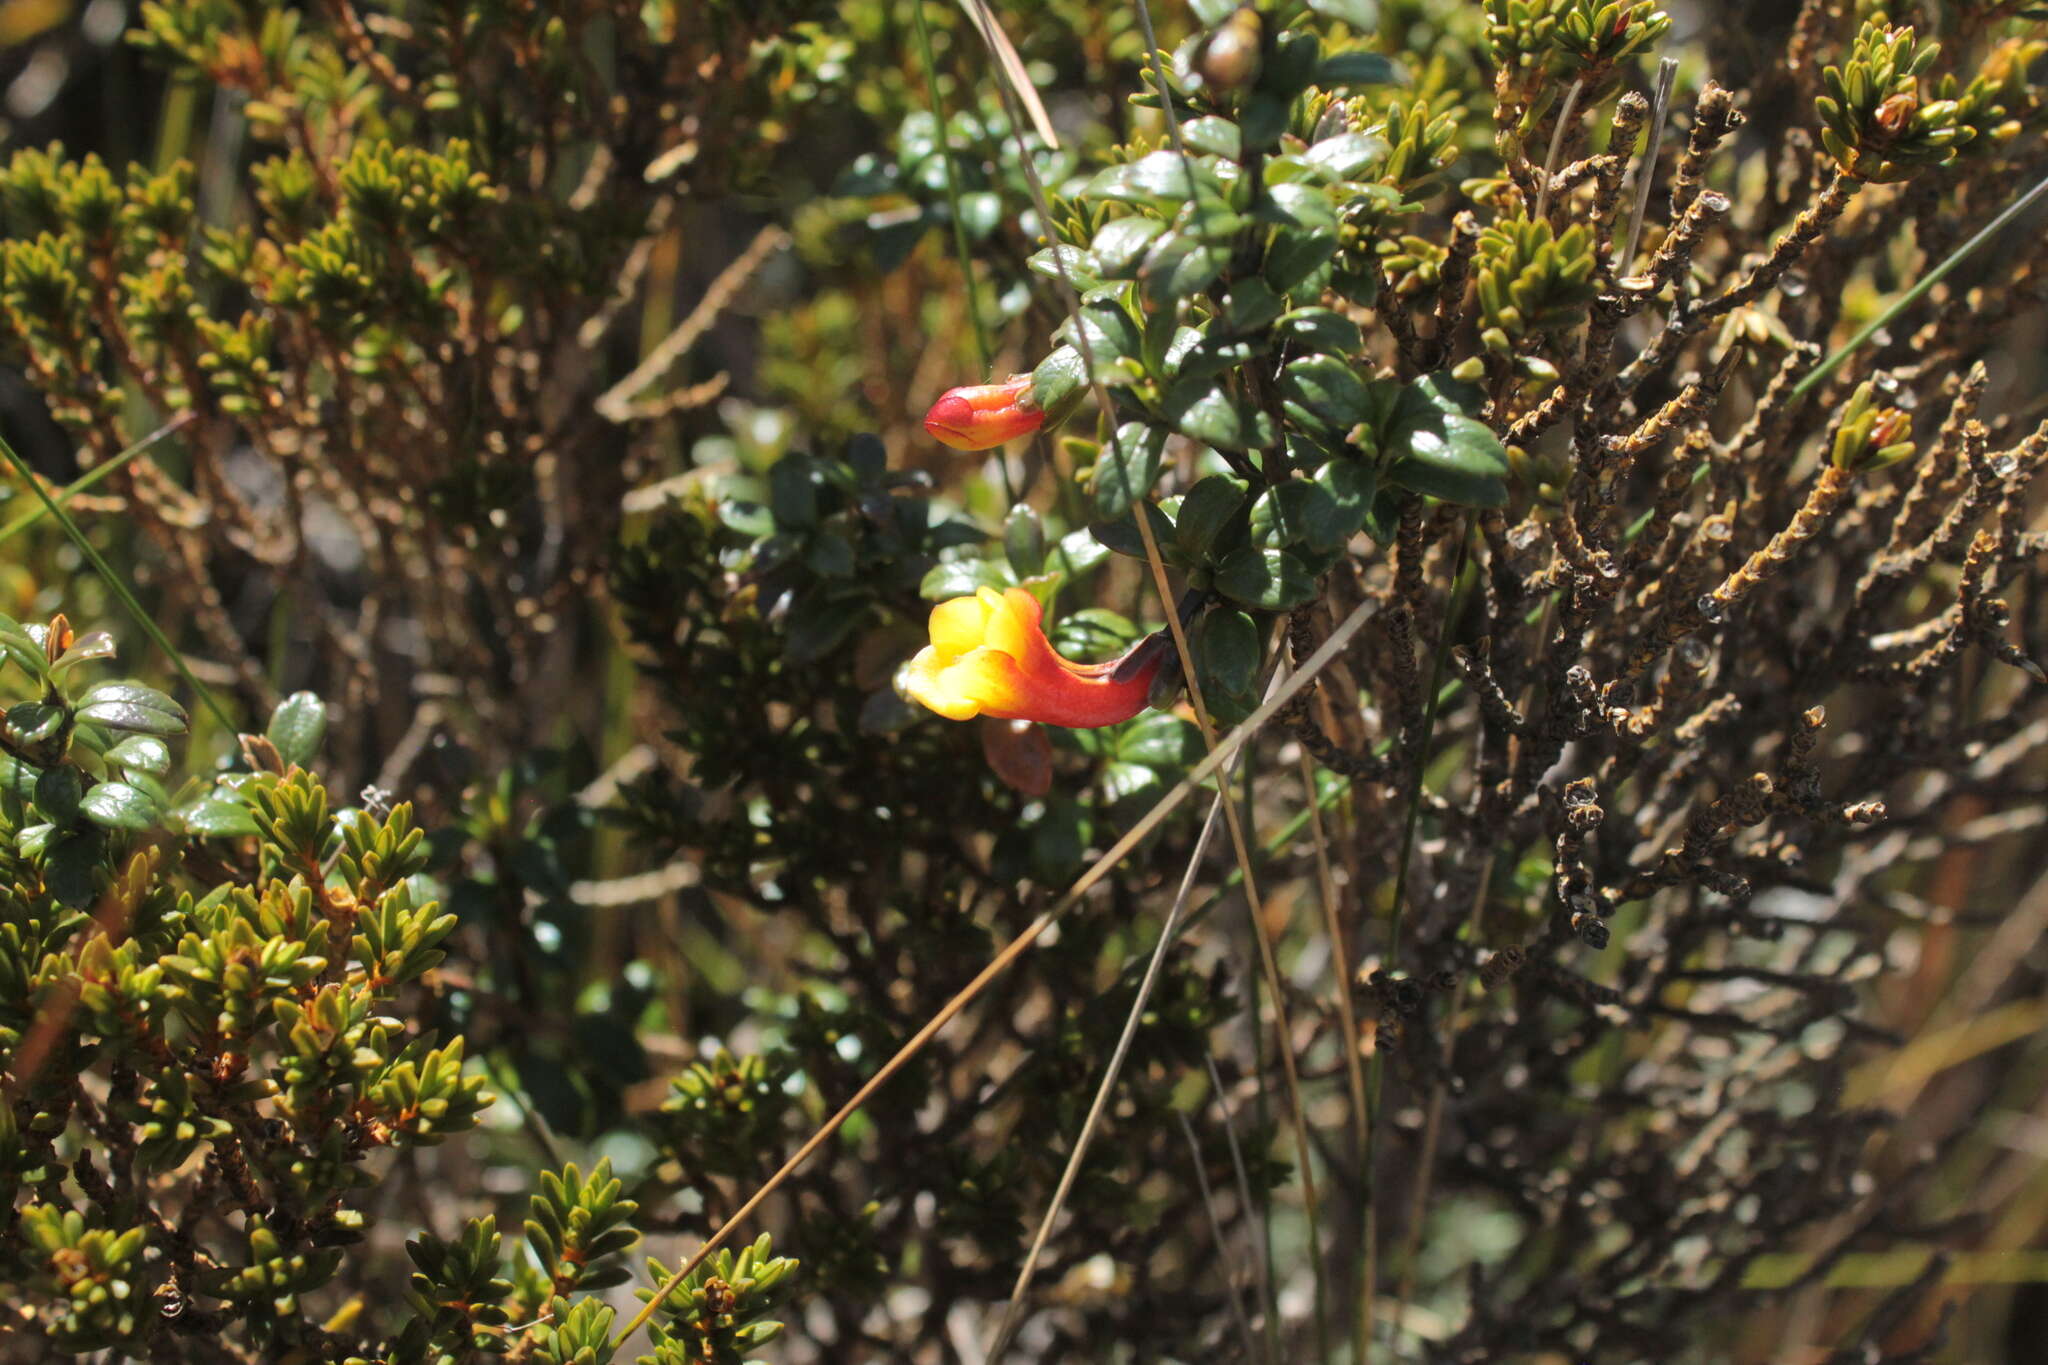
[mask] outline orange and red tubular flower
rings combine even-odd
[[[928,433],[947,447],[968,451],[990,449],[1039,429],[1045,418],[1034,399],[1032,376],[1019,375],[999,384],[956,387],[943,394],[929,409],[923,423]]]
[[[1076,664],[1056,654],[1042,631],[1040,603],[1028,592],[1016,587],[1001,593],[985,587],[974,596],[951,599],[934,607],[930,619],[931,643],[911,660],[902,673],[903,690],[916,702],[950,719],[965,720],[979,715],[1008,720],[1027,720],[1071,728],[1093,728],[1126,721],[1146,709],[1152,683],[1168,653],[1153,640],[1142,643],[1121,659],[1096,665]]]

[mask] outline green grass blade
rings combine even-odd
[[[189,423],[194,415],[188,412],[165,424],[122,451],[88,471],[58,492],[54,501],[59,507],[67,503],[72,497],[89,489],[116,471]],[[30,509],[0,527],[0,543],[4,543],[47,515],[47,505]]]
[[[238,729],[213,694],[194,674],[151,616],[145,611],[123,579],[110,567],[71,517],[46,489],[23,458],[4,437],[0,437],[0,451],[42,503],[47,513],[56,519],[89,563],[143,631],[169,658],[180,675],[224,728],[231,734]],[[173,428],[167,427],[145,439],[145,444]],[[139,453],[139,447],[131,447],[132,452]]]

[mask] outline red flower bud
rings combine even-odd
[[[1037,430],[1045,418],[1032,395],[1032,376],[1018,375],[998,384],[955,387],[942,395],[930,408],[923,422],[927,432],[944,445],[955,449],[971,451],[989,449]]]

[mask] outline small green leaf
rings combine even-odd
[[[103,756],[110,764],[132,771],[140,771],[160,775],[168,771],[171,761],[170,748],[161,740],[150,736],[134,735],[109,748]]]
[[[972,191],[960,195],[958,200],[960,219],[971,240],[980,241],[994,231],[1001,221],[1003,212],[1001,196],[994,191]]]
[[[1366,51],[1353,51],[1334,55],[1324,60],[1316,70],[1314,82],[1321,87],[1380,85],[1400,83],[1405,79],[1398,66],[1382,54]]]
[[[788,614],[784,653],[793,664],[813,663],[840,646],[867,615],[871,604],[862,590],[819,586],[805,593],[792,605]]]
[[[58,902],[69,907],[82,909],[91,906],[97,898],[97,877],[104,849],[104,836],[96,829],[83,828],[55,837],[48,848],[43,865],[44,882]]]
[[[1174,524],[1160,507],[1150,502],[1141,502],[1117,520],[1093,523],[1088,529],[1091,535],[1103,545],[1117,553],[1141,559],[1145,558],[1145,549],[1132,513],[1138,509],[1143,510],[1164,558],[1170,561],[1174,558]]]
[[[1217,606],[1205,614],[1197,624],[1191,646],[1205,694],[1214,696],[1219,693],[1237,696],[1248,694],[1255,684],[1262,653],[1260,632],[1251,617],[1242,611]]]
[[[845,535],[830,529],[819,529],[810,537],[804,552],[804,565],[820,576],[828,578],[846,578],[853,574],[857,566],[856,551]]]
[[[1315,482],[1329,496],[1332,513],[1331,528],[1340,544],[1366,525],[1378,487],[1378,473],[1375,466],[1362,460],[1339,457],[1328,461],[1314,476]]]
[[[1096,375],[1107,383],[1122,377],[1115,367],[1118,360],[1139,355],[1142,349],[1142,337],[1136,324],[1122,306],[1111,301],[1085,306],[1079,316],[1082,337],[1086,340],[1088,357],[1093,363]],[[1062,324],[1061,334],[1071,337],[1073,322]],[[1075,341],[1076,350],[1080,349],[1079,342]]]
[[[1043,522],[1038,513],[1027,504],[1019,503],[1011,509],[1004,526],[1004,543],[1006,556],[1012,570],[1020,579],[1041,573],[1045,568],[1047,541]]]
[[[184,733],[187,725],[182,717],[174,717],[160,710],[124,701],[101,701],[81,707],[77,714],[79,721],[94,723],[116,731],[162,736]]]
[[[1231,161],[1237,161],[1242,153],[1242,134],[1235,124],[1221,117],[1207,116],[1185,122],[1181,128],[1182,138],[1186,145],[1198,152],[1212,154]]]
[[[1243,508],[1247,487],[1244,481],[1229,475],[1217,474],[1200,479],[1184,496],[1177,513],[1174,536],[1181,552],[1188,560],[1197,562],[1209,556],[1226,526]]]
[[[55,735],[62,725],[66,714],[62,708],[39,702],[22,702],[8,708],[6,712],[6,724],[16,742],[24,744],[36,744]]]
[[[1382,450],[1391,461],[1384,476],[1389,483],[1462,505],[1494,507],[1505,505],[1508,495],[1505,481],[1509,473],[1505,450],[1489,428],[1465,414],[1477,410],[1482,399],[1476,387],[1439,375],[1424,376],[1404,389],[1382,438]]]
[[[783,457],[769,470],[770,502],[776,522],[783,529],[803,529],[815,524],[818,514],[817,493],[813,477],[812,462],[808,456],[794,454]]]
[[[121,782],[102,782],[85,794],[79,805],[80,814],[105,828],[141,831],[152,828],[158,819],[158,807],[148,794],[135,786]]]
[[[1085,526],[1062,537],[1050,556],[1053,571],[1062,573],[1069,581],[1076,579],[1094,569],[1107,560],[1109,552]]]
[[[1171,233],[1160,238],[1149,252],[1139,273],[1140,284],[1145,297],[1165,309],[1179,300],[1199,292],[1214,280],[1229,263],[1230,253],[1225,247],[1207,244],[1190,235]]]
[[[1181,432],[1216,448],[1236,451],[1267,448],[1277,443],[1278,429],[1269,414],[1259,410],[1225,386],[1206,380],[1179,381],[1169,390],[1163,405],[1165,417]]]
[[[1190,203],[1206,198],[1222,200],[1222,188],[1214,172],[1197,158],[1185,158],[1173,150],[1159,150],[1133,163],[1109,167],[1094,177],[1083,190],[1083,196],[1143,204]]]
[[[1103,608],[1086,608],[1061,616],[1048,636],[1057,651],[1067,658],[1080,662],[1106,660],[1121,655],[1137,638],[1136,627],[1119,613]]]
[[[1302,155],[1302,160],[1323,178],[1330,181],[1345,181],[1358,179],[1386,157],[1390,149],[1385,139],[1365,133],[1345,133],[1319,141]]]
[[[1037,251],[1027,261],[1028,267],[1035,273],[1051,279],[1069,281],[1077,291],[1084,292],[1102,283],[1103,273],[1091,253],[1070,243]]]
[[[1063,345],[1046,357],[1032,373],[1033,399],[1046,415],[1046,425],[1051,426],[1063,421],[1084,398],[1088,389],[1087,377],[1079,351],[1071,345]]]
[[[70,764],[60,763],[44,770],[35,783],[35,805],[52,822],[61,825],[70,823],[78,813],[84,792],[81,775],[78,769]]]
[[[1105,447],[1093,471],[1091,483],[1096,520],[1109,521],[1124,515],[1135,501],[1149,496],[1160,472],[1167,433],[1164,429],[1130,421],[1119,428],[1115,439]]]
[[[938,563],[925,573],[919,587],[920,596],[927,600],[940,600],[971,595],[979,588],[985,586],[1001,589],[1011,585],[1014,580],[993,560],[979,559],[963,559]]]
[[[1362,335],[1357,325],[1331,309],[1317,306],[1294,309],[1280,317],[1273,329],[1276,338],[1302,351],[1346,355],[1354,354],[1362,348]]]
[[[1266,610],[1285,610],[1313,600],[1317,591],[1315,577],[1299,560],[1284,550],[1246,547],[1232,553],[1217,567],[1214,583],[1220,592],[1242,604]]]
[[[1343,515],[1328,491],[1317,483],[1294,480],[1264,490],[1253,505],[1249,521],[1249,534],[1252,545],[1276,548],[1305,546],[1318,554],[1338,549],[1347,535],[1343,528]]]
[[[300,691],[286,698],[275,709],[265,733],[287,766],[309,767],[319,751],[327,725],[326,707],[317,695],[309,691]]]
[[[1284,408],[1291,418],[1314,430],[1343,432],[1366,420],[1371,412],[1366,387],[1351,365],[1333,355],[1319,354],[1292,361],[1281,374],[1278,386]]]
[[[1225,302],[1222,324],[1231,334],[1240,335],[1261,331],[1282,314],[1286,302],[1262,279],[1254,276],[1232,282]]]
[[[718,501],[716,510],[719,521],[728,528],[755,540],[765,539],[776,532],[775,516],[764,505],[741,499],[722,498]]]
[[[1163,792],[1165,782],[1157,770],[1147,765],[1113,760],[1101,772],[1101,789],[1106,800],[1112,804],[1127,804],[1136,808],[1152,805]]]
[[[1167,229],[1163,220],[1138,216],[1128,216],[1110,221],[1096,233],[1090,248],[1105,279],[1131,279],[1136,277],[1139,267],[1152,243]]]
[[[1171,713],[1152,713],[1140,718],[1124,728],[1116,744],[1115,757],[1123,762],[1143,765],[1155,769],[1178,770],[1199,762],[1204,754],[1204,746],[1197,728]]]
[[[210,796],[176,812],[188,832],[207,837],[233,838],[254,835],[259,832],[252,813],[246,805],[237,800],[220,796]]]

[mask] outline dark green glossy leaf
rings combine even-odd
[[[1405,79],[1399,67],[1383,54],[1366,51],[1353,51],[1334,55],[1324,60],[1316,70],[1315,83],[1326,88],[1345,86],[1351,87],[1400,83]]]
[[[183,721],[187,719],[185,710],[170,697],[158,690],[132,682],[116,681],[97,685],[86,692],[81,700],[86,703],[109,701],[127,702],[157,710]]]
[[[1020,503],[1012,508],[1005,521],[1003,538],[1006,557],[1013,571],[1021,578],[1041,573],[1046,566],[1047,540],[1042,517],[1027,504]]]
[[[1223,327],[1233,334],[1246,334],[1260,331],[1282,315],[1286,302],[1260,278],[1251,277],[1232,282],[1227,296],[1221,321]]]
[[[69,824],[78,813],[84,793],[82,777],[77,767],[61,762],[44,770],[35,783],[35,805],[48,820],[60,825]]]
[[[1001,588],[1011,585],[1012,580],[995,561],[982,559],[964,559],[938,563],[925,573],[919,587],[920,596],[928,600],[941,600],[970,595],[983,586]]]
[[[101,782],[86,793],[79,805],[80,812],[88,819],[105,828],[141,831],[152,828],[157,821],[159,808],[147,793],[135,786],[124,782]]]
[[[1164,793],[1165,781],[1154,767],[1131,762],[1113,761],[1104,767],[1100,781],[1104,798],[1112,804],[1128,804],[1132,806],[1150,806]]]
[[[240,801],[227,796],[213,795],[181,809],[177,814],[189,832],[203,836],[229,838],[251,836],[259,832],[250,809]]]
[[[1153,246],[1140,270],[1140,284],[1145,297],[1166,311],[1177,301],[1199,292],[1217,277],[1228,263],[1230,253],[1223,247],[1206,244],[1190,235],[1174,233],[1163,236]]]
[[[1091,531],[1085,527],[1062,536],[1050,557],[1051,567],[1071,580],[1089,572],[1107,560],[1110,551],[1098,541]]]
[[[1248,523],[1251,545],[1275,548],[1303,546],[1316,553],[1326,553],[1341,546],[1348,533],[1344,527],[1344,515],[1326,489],[1314,482],[1294,480],[1264,490],[1253,505]]]
[[[1283,369],[1278,388],[1289,416],[1314,430],[1342,432],[1368,419],[1372,412],[1365,385],[1348,362],[1328,354],[1318,354],[1293,361]]]
[[[775,516],[763,505],[745,500],[719,499],[717,506],[717,517],[722,524],[744,536],[757,540],[765,539],[776,531]]]
[[[1027,265],[1035,273],[1054,280],[1068,280],[1077,291],[1084,291],[1102,283],[1103,273],[1091,253],[1070,243],[1039,250],[1029,258]]]
[[[0,791],[24,803],[34,800],[35,787],[40,775],[39,770],[6,754],[0,754]]]
[[[1306,184],[1284,183],[1270,186],[1267,202],[1258,215],[1260,220],[1288,227],[1326,231],[1334,234],[1339,225],[1338,216],[1327,195],[1320,189]]]
[[[1261,660],[1262,648],[1260,632],[1251,617],[1244,612],[1224,607],[1214,607],[1197,624],[1190,643],[1205,693],[1212,697],[1219,694],[1246,695],[1253,689]]]
[[[1357,325],[1331,309],[1317,306],[1294,309],[1280,317],[1273,329],[1277,338],[1301,351],[1346,355],[1354,354],[1362,348],[1362,335]]]
[[[1142,349],[1142,336],[1136,324],[1124,309],[1113,302],[1085,306],[1080,313],[1081,332],[1087,343],[1087,357],[1094,363],[1096,375],[1109,382],[1121,377],[1113,367],[1119,358],[1139,356]],[[1073,325],[1071,321],[1062,325],[1061,334],[1071,338]],[[1076,349],[1081,349],[1077,340]]]
[[[838,531],[822,529],[812,534],[804,554],[805,565],[813,572],[824,578],[844,578],[852,576],[857,567],[856,552],[851,542]]]
[[[1385,139],[1374,135],[1361,133],[1346,133],[1320,141],[1303,154],[1302,160],[1322,179],[1333,182],[1354,180],[1360,178],[1385,159],[1390,149]]]
[[[318,754],[327,726],[326,707],[317,695],[309,691],[300,691],[286,698],[275,708],[265,734],[286,764],[307,768]]]
[[[105,631],[95,631],[77,637],[52,666],[56,670],[67,669],[82,662],[113,657],[117,651],[113,636]]]
[[[8,708],[6,712],[6,724],[17,743],[30,744],[38,743],[55,735],[64,721],[65,713],[62,708],[38,702],[22,702]]]
[[[1149,496],[1160,472],[1167,435],[1164,429],[1137,422],[1131,422],[1119,427],[1115,439],[1105,447],[1093,471],[1091,486],[1096,521],[1109,521],[1123,516],[1134,502]]]
[[[1070,414],[1086,396],[1088,384],[1080,353],[1072,345],[1063,345],[1051,353],[1037,366],[1032,375],[1033,398],[1046,416],[1046,425],[1053,425]]]
[[[96,829],[83,829],[53,837],[44,860],[43,872],[45,884],[59,903],[74,908],[82,909],[90,907],[98,897],[97,879],[104,848],[104,836]]]
[[[961,221],[966,228],[971,240],[979,241],[988,236],[1001,222],[1003,211],[1001,196],[994,191],[972,191],[959,195],[959,209]]]
[[[1109,167],[1095,176],[1084,189],[1084,196],[1144,204],[1185,204],[1207,198],[1219,200],[1224,196],[1214,172],[1194,157],[1184,158],[1174,150],[1161,150],[1149,154],[1133,163]]]
[[[1382,450],[1391,461],[1384,475],[1389,483],[1462,505],[1494,507],[1506,504],[1508,467],[1504,449],[1489,428],[1465,414],[1476,409],[1482,400],[1476,388],[1441,376],[1426,376],[1405,388],[1382,439]]]
[[[1244,605],[1267,610],[1285,610],[1312,601],[1316,594],[1316,579],[1300,561],[1285,551],[1247,546],[1232,553],[1217,567],[1214,583],[1218,591]]]
[[[1057,652],[1070,659],[1081,662],[1099,662],[1114,658],[1124,652],[1137,638],[1137,628],[1119,613],[1103,608],[1086,608],[1060,617],[1048,635]]]
[[[1115,520],[1091,524],[1088,531],[1103,545],[1117,553],[1141,559],[1145,557],[1143,542],[1131,512]],[[1134,509],[1143,509],[1164,558],[1170,561],[1175,557],[1174,524],[1157,505],[1149,502],[1139,502]]]
[[[1239,368],[1254,358],[1259,348],[1249,339],[1201,338],[1199,333],[1195,333],[1199,343],[1187,349],[1177,360],[1173,372],[1178,379],[1186,381],[1199,380]]]
[[[1242,155],[1242,134],[1235,124],[1221,117],[1207,116],[1185,122],[1181,128],[1182,138],[1186,145],[1197,152],[1209,153],[1234,162]]]
[[[1312,294],[1317,275],[1326,270],[1339,245],[1338,232],[1333,228],[1276,227],[1266,254],[1264,276],[1271,287],[1286,294]]]
[[[1124,729],[1117,740],[1115,754],[1120,761],[1168,771],[1177,776],[1178,771],[1199,762],[1206,751],[1197,728],[1170,713],[1152,713],[1139,718]]]
[[[807,456],[792,454],[779,459],[769,471],[770,503],[777,525],[783,529],[803,529],[815,524],[819,512],[811,459]]]
[[[1378,473],[1375,466],[1363,460],[1340,457],[1328,461],[1314,476],[1315,482],[1329,498],[1332,518],[1330,527],[1336,536],[1336,544],[1340,544],[1365,526],[1378,488]]]
[[[106,749],[104,757],[110,763],[131,771],[141,771],[160,775],[168,771],[171,761],[170,749],[161,739],[144,735],[133,735]]]
[[[1097,232],[1090,247],[1104,279],[1135,279],[1139,267],[1152,243],[1167,229],[1163,220],[1138,216],[1128,216],[1108,222]]]
[[[160,710],[124,701],[101,701],[82,707],[77,713],[80,720],[100,725],[115,731],[162,736],[176,735],[185,732],[186,724],[182,717],[174,717]]]
[[[1269,414],[1262,412],[1225,386],[1208,380],[1179,381],[1169,391],[1163,404],[1165,416],[1177,430],[1214,447],[1234,451],[1267,448],[1277,443],[1278,429]]]
[[[797,599],[788,614],[784,652],[791,663],[803,664],[816,661],[840,646],[868,614],[870,603],[859,590],[827,589],[821,586],[808,591]]]
[[[1291,96],[1285,98],[1266,89],[1253,90],[1239,119],[1243,144],[1247,150],[1264,150],[1273,148],[1286,131],[1291,107]]]
[[[1176,517],[1175,538],[1182,554],[1193,562],[1209,556],[1225,527],[1244,507],[1247,489],[1245,482],[1233,476],[1218,474],[1203,478],[1192,487],[1182,500]]]

